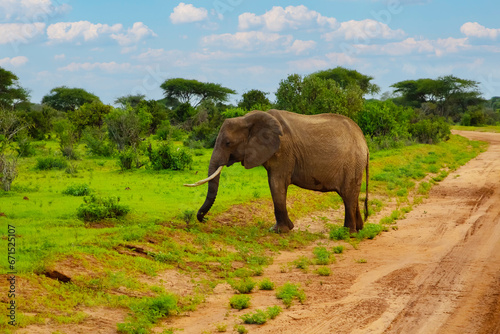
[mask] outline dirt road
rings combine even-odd
[[[350,249],[332,265],[333,276],[323,277],[295,269],[283,272],[285,265],[299,256],[298,252],[280,254],[264,274],[280,285],[286,281],[302,282],[308,300],[302,305],[297,303],[278,317],[262,326],[246,325],[250,333],[423,333],[461,333],[500,334],[500,134],[469,132],[458,133],[471,139],[491,142],[489,149],[433,187],[427,199],[408,214],[406,219],[398,221],[398,230],[382,234],[374,240],[363,242],[357,250]],[[241,313],[227,308],[227,300],[232,294],[230,287],[219,286],[203,307],[189,317],[178,319],[169,325],[184,329],[184,333],[215,332],[214,323],[229,323],[228,331],[232,329],[232,323],[237,322]],[[273,294],[260,291],[252,297],[253,309],[278,304]],[[310,248],[303,253],[310,256]]]

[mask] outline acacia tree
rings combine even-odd
[[[100,101],[100,99],[95,95],[86,91],[86,90],[79,88],[70,88],[63,86],[52,89],[49,94],[45,95],[42,99],[42,104],[45,104],[57,110],[65,112],[72,111],[77,109],[86,103],[91,103],[95,101]]]
[[[230,94],[236,94],[234,90],[227,88],[215,83],[206,83],[195,80],[192,80],[180,78],[171,78],[173,79],[168,79],[160,86],[164,91],[165,98],[169,101],[173,101],[177,100],[181,103],[189,103],[191,106],[196,107],[206,100],[212,100],[215,102],[222,102],[227,101]]]
[[[29,101],[29,95],[28,91],[20,86],[18,82],[18,77],[13,73],[0,67],[0,107],[11,109],[15,109],[18,104]]]
[[[428,108],[434,113],[439,116],[456,118],[461,114],[465,113],[469,107],[482,104],[484,101],[479,90],[479,82],[459,78],[452,75],[432,79],[426,78],[415,80],[408,80],[399,82],[392,85],[394,92],[400,96],[396,101],[404,105],[421,108],[424,103],[433,103],[437,108]]]
[[[376,94],[380,92],[380,87],[377,85],[371,82],[374,78],[360,73],[360,72],[342,67],[337,67],[335,68],[321,71],[311,74],[320,78],[324,80],[330,79],[335,81],[342,89],[346,89],[350,86],[358,86],[364,94]]]

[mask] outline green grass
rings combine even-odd
[[[180,297],[176,296],[178,310],[193,310],[216,284],[226,280],[261,275],[264,267],[272,263],[273,256],[282,250],[292,251],[324,237],[306,230],[280,235],[267,231],[275,223],[266,172],[262,167],[246,170],[238,164],[222,170],[218,197],[205,223],[198,223],[194,215],[205,199],[206,185],[196,188],[183,187],[183,183],[192,183],[206,176],[211,150],[196,150],[191,171],[156,171],[145,169],[122,172],[115,158],[86,158],[82,145],[76,149],[82,160],[72,161],[73,170],[36,170],[37,158],[53,157],[59,143],[48,141],[35,144],[37,156],[18,159],[19,175],[13,183],[11,192],[0,192],[0,227],[0,248],[7,249],[7,225],[16,227],[16,271],[31,293],[18,299],[19,326],[24,327],[33,323],[43,323],[47,317],[58,323],[81,323],[84,319],[78,309],[82,307],[108,306],[130,310],[132,315],[122,326],[122,331],[148,331],[155,317],[149,315],[148,301],[171,293],[162,288],[149,286],[138,280],[145,275],[152,278],[164,270],[178,270],[197,286],[196,290]],[[436,174],[435,182],[479,153],[486,145],[453,136],[450,141],[436,145],[417,145],[394,150],[376,152],[370,158],[370,197],[370,212],[380,211],[389,198],[399,198],[403,204],[407,193],[401,190],[406,186],[414,186],[427,173]],[[78,208],[85,202],[83,196],[72,196],[87,187],[99,198],[120,198],[119,204],[131,209],[123,218],[102,219],[92,223],[86,223],[77,217]],[[335,193],[318,193],[289,187],[289,213],[293,220],[322,209],[341,206],[341,198]],[[59,283],[42,275],[46,271],[60,269],[73,266],[74,275],[70,284]],[[350,239],[349,233],[339,227],[338,231],[329,235],[336,240]],[[237,205],[238,211],[223,219],[221,214]],[[7,261],[0,261],[0,275],[8,272]],[[0,317],[0,330],[6,329],[6,318],[3,313]],[[128,294],[115,293],[119,287],[127,288]],[[318,252],[317,261],[329,261]],[[283,301],[301,297],[290,297],[285,292]],[[135,298],[128,296],[135,294],[150,297]],[[23,313],[37,313],[36,318]]]
[[[282,311],[281,307],[277,306],[267,307],[266,311],[262,310],[259,309],[252,313],[248,313],[241,316],[241,318],[244,322],[246,324],[256,324],[261,325],[267,322],[267,320],[271,319],[275,319]]]
[[[500,133],[500,127],[499,125],[495,126],[462,126],[456,125],[451,127],[454,130],[473,131],[484,132],[489,132]]]

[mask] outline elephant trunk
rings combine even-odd
[[[204,218],[213,205],[215,201],[217,195],[219,184],[220,176],[219,172],[215,177],[208,181],[208,188],[207,195],[205,201],[199,210],[197,214],[197,219],[201,222]],[[224,166],[228,162],[220,158],[215,151],[212,155],[211,160],[209,166],[208,175],[211,176],[219,170],[219,167]]]

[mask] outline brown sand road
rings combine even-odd
[[[382,234],[375,239],[363,242],[357,250],[349,249],[331,266],[333,275],[326,277],[296,269],[282,270],[292,261],[302,254],[310,256],[312,247],[298,252],[282,252],[266,270],[264,275],[280,285],[288,281],[295,283],[300,282],[307,295],[307,301],[302,305],[297,303],[278,317],[262,325],[245,325],[250,333],[395,333],[412,334],[453,333],[500,334],[500,134],[456,131],[460,135],[472,139],[490,142],[489,149],[457,170],[432,188],[427,199],[398,223],[398,230]],[[217,287],[215,291],[198,310],[189,315],[167,321],[157,328],[158,332],[167,327],[182,328],[184,333],[215,333],[216,324],[227,324],[230,333],[234,323],[241,323],[240,315],[247,312],[228,309],[228,299],[233,293],[227,284]],[[280,303],[271,292],[252,293],[252,310]],[[296,228],[302,228],[315,223],[311,219],[296,222]],[[322,229],[324,224],[318,219],[314,228]],[[339,213],[332,212],[333,218]]]
[[[255,328],[255,332],[268,333],[454,333],[500,334],[500,134],[456,131],[461,135],[471,139],[491,142],[489,149],[433,187],[428,198],[398,223],[399,229],[362,244],[359,250],[350,252],[335,267],[331,284],[318,284],[311,280],[306,290],[308,298],[306,305],[302,305],[259,328]],[[366,259],[367,263],[354,265],[350,259]]]

